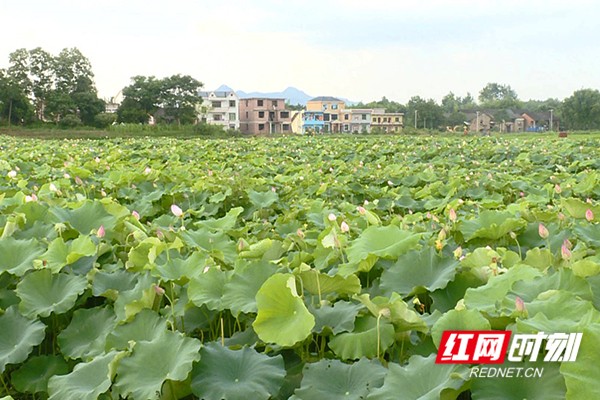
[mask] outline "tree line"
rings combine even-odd
[[[52,124],[68,127],[84,125],[102,128],[116,122],[145,124],[152,118],[159,123],[191,124],[197,121],[196,106],[201,100],[198,92],[204,84],[188,75],[175,75],[159,79],[153,76],[133,76],[131,84],[122,89],[124,99],[115,114],[105,113],[106,103],[98,97],[90,61],[76,48],[65,48],[56,56],[38,47],[31,50],[19,49],[10,54],[8,67],[0,70],[0,123],[25,125]],[[490,83],[480,90],[477,100],[469,93],[459,96],[450,91],[440,102],[414,95],[405,105],[385,98],[378,101],[355,104],[353,108],[383,108],[390,112],[404,112],[406,126],[435,129],[462,124],[466,118],[465,112],[469,110],[495,110],[494,116],[498,119],[508,118],[508,110],[525,110],[533,112],[547,112],[551,109],[563,128],[582,130],[600,129],[600,92],[595,89],[580,89],[564,100],[553,99],[521,101],[510,85]]]

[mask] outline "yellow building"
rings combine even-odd
[[[307,114],[323,113],[323,133],[341,133],[343,124],[341,116],[346,106],[343,101],[334,97],[326,96],[322,96],[311,99],[307,102],[306,109]]]

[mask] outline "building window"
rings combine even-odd
[[[334,121],[338,120],[338,115],[336,114],[332,114],[331,116],[331,120]]]
[[[349,120],[349,114],[345,114],[344,116],[344,120]]]
[[[249,105],[249,103],[247,99],[245,102],[245,106],[248,107]]]
[[[288,124],[283,124],[282,128],[284,132],[285,131],[289,131],[290,129],[290,125]]]
[[[212,107],[215,108],[220,108],[221,106],[221,102],[219,101],[212,101],[211,104],[212,102]]]
[[[249,113],[247,110],[245,113],[245,118],[248,119],[249,117]]]
[[[236,103],[235,100],[230,100],[229,103],[229,107],[236,107]]]
[[[280,113],[280,117],[283,118],[289,118],[290,114],[289,115],[289,111],[281,111]]]
[[[229,120],[231,121],[235,121],[236,119],[236,114],[234,113],[229,113]]]
[[[273,100],[272,102],[272,106],[275,107],[279,106],[278,105],[278,101],[277,100]]]
[[[216,121],[223,121],[223,116],[220,114],[214,114],[213,116],[213,120]]]
[[[265,114],[265,112],[263,111],[259,111],[258,113],[258,117],[260,118],[264,118]]]
[[[400,118],[399,117],[395,117],[395,122],[399,122],[400,120]]]
[[[362,118],[363,122],[365,120],[367,120],[367,114],[362,114]]]
[[[264,101],[262,100],[257,100],[257,106],[261,107],[264,106]]]
[[[349,124],[344,124],[344,127],[343,128],[345,132],[348,132],[349,130]]]
[[[338,109],[338,105],[336,104],[332,104],[331,107],[331,109]]]
[[[259,124],[258,127],[259,131],[263,131],[265,128],[265,124]]]

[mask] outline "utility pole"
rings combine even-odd
[[[550,115],[549,128],[550,131],[553,131],[553,111],[555,110],[551,109],[548,111],[550,111]]]
[[[415,110],[415,129],[417,129],[418,114],[418,110]]]
[[[476,111],[476,130],[478,134],[479,132],[479,111]]]

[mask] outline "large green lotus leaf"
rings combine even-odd
[[[273,357],[258,353],[254,350],[246,347],[235,351],[216,343],[212,342],[201,349],[201,359],[193,368],[191,385],[193,393],[201,399],[208,400],[235,400],[262,399],[266,400],[277,394],[283,383],[286,373],[282,356],[280,355]]]
[[[499,316],[501,312],[501,303],[509,292],[514,283],[521,280],[527,282],[543,275],[539,270],[533,267],[521,264],[517,264],[505,273],[491,277],[485,285],[474,288],[469,288],[465,293],[464,301],[467,308],[484,312],[492,316]],[[510,314],[514,309],[512,307]]]
[[[583,240],[588,246],[592,247],[600,248],[600,224],[587,224],[576,226],[573,230],[574,234],[579,238]]]
[[[248,190],[248,196],[251,202],[255,207],[260,208],[269,208],[273,204],[279,200],[279,196],[275,192],[271,191],[261,192],[257,192],[253,190]]]
[[[397,332],[403,331],[414,330],[426,333],[430,331],[422,317],[406,304],[400,295],[394,292],[389,298],[381,296],[377,296],[371,300],[369,294],[364,294],[356,297],[362,304],[366,306],[375,317],[382,315],[393,324]]]
[[[393,325],[382,318],[379,322],[379,330],[377,326],[377,319],[371,316],[361,317],[356,319],[354,331],[339,334],[333,337],[329,342],[329,346],[337,356],[344,360],[353,360],[365,357],[369,358],[373,358],[383,354],[395,341],[395,331]]]
[[[600,398],[600,382],[598,379],[598,365],[600,365],[600,352],[598,352],[598,343],[600,343],[600,324],[596,323],[588,326],[582,330],[582,338],[577,358],[575,362],[563,362],[560,367],[560,372],[564,378],[567,390],[566,395],[566,399],[570,400],[583,399],[595,399]]]
[[[89,236],[80,236],[69,243],[65,243],[63,239],[59,237],[52,241],[49,246],[47,251],[40,257],[47,261],[47,267],[55,273],[60,271],[65,266],[73,263],[83,257],[92,256],[96,254],[96,245],[94,244]]]
[[[551,251],[546,248],[542,249],[535,247],[535,248],[528,250],[526,254],[525,260],[522,261],[523,264],[529,265],[537,268],[542,271],[545,271],[554,264],[554,257]]]
[[[124,350],[130,346],[130,342],[138,343],[144,341],[152,341],[156,339],[167,330],[167,321],[152,310],[148,309],[144,309],[134,317],[133,321],[124,324],[118,325],[109,334],[106,339],[106,349],[109,350],[111,349]]]
[[[174,281],[183,284],[187,283],[189,280],[198,276],[202,273],[207,261],[207,256],[199,252],[194,252],[185,259],[177,258],[168,260],[163,264],[157,265],[152,271],[152,275],[157,277],[164,281]]]
[[[128,291],[134,289],[138,281],[137,276],[122,269],[117,269],[110,272],[102,271],[98,271],[94,274],[92,284],[92,294],[95,296],[101,296],[106,297],[114,301],[118,298],[119,293]]]
[[[600,311],[596,310],[591,301],[584,300],[580,297],[567,291],[561,290],[549,290],[540,294],[539,296],[529,303],[525,303],[528,314],[530,318],[517,320],[517,329],[521,332],[536,332],[540,331],[551,332],[578,332],[590,324],[595,323],[600,323]]]
[[[126,268],[133,272],[140,272],[144,270],[153,269],[155,266],[155,262],[157,258],[163,251],[167,250],[168,245],[159,239],[154,237],[149,237],[140,242],[137,246],[131,248],[127,256]]]
[[[52,355],[43,355],[29,358],[19,369],[12,373],[11,378],[11,382],[18,391],[30,393],[47,392],[49,379],[55,375],[60,375],[67,374],[69,370],[68,366],[63,357]]]
[[[29,320],[20,314],[14,306],[8,309],[0,318],[0,373],[3,373],[7,364],[15,364],[20,363],[26,359],[33,349],[33,347],[38,345],[44,340],[46,326],[42,322]]]
[[[581,219],[585,218],[586,211],[589,209],[593,212],[594,215],[600,215],[600,206],[594,206],[588,203],[576,198],[561,198],[561,206],[566,210],[568,214],[575,218],[579,218]]]
[[[220,311],[224,310],[223,299],[225,285],[232,273],[231,271],[225,271],[215,268],[211,268],[204,273],[193,279],[189,283],[187,292],[190,301],[199,307],[206,305],[207,309]]]
[[[346,364],[338,360],[327,360],[323,359],[315,363],[304,365],[302,384],[295,392],[296,399],[303,400],[342,399],[355,400],[362,400],[371,392],[382,385],[387,371],[379,362],[362,359],[352,364]]]
[[[575,275],[570,269],[562,268],[550,274],[526,281],[518,281],[514,283],[511,289],[510,300],[514,300],[513,295],[518,295],[524,302],[529,302],[536,298],[541,293],[550,290],[564,290],[582,298],[582,299],[591,301],[593,296],[589,283],[584,279]]]
[[[0,273],[5,272],[18,276],[23,276],[28,270],[33,269],[33,260],[42,254],[44,250],[38,241],[34,239],[24,240],[18,240],[11,237],[8,237],[0,239]]]
[[[480,278],[470,271],[463,271],[463,272],[456,274],[454,279],[444,288],[433,291],[430,295],[433,301],[432,309],[438,310],[443,313],[456,307],[457,303],[464,298],[467,288],[475,288],[482,285],[483,283]]]
[[[124,353],[113,352],[107,354],[103,354],[86,363],[80,363],[75,366],[72,372],[68,374],[51,377],[48,382],[48,386],[49,400],[96,400],[99,396],[110,388],[115,371],[115,365]]]
[[[433,326],[431,330],[431,336],[436,347],[439,347],[439,345],[443,332],[447,330],[490,330],[491,328],[490,322],[476,310],[471,310],[464,309],[460,310],[451,310],[442,315]]]
[[[589,257],[584,259],[577,261],[571,264],[571,269],[575,275],[584,278],[600,275],[600,260],[596,257]]]
[[[104,307],[97,307],[88,309],[79,309],[74,312],[70,323],[58,336],[58,342],[62,353],[66,356],[73,359],[81,358],[83,359],[92,358],[104,353],[106,340],[107,336],[113,331],[116,321],[116,317],[114,313],[111,309]]]
[[[152,308],[156,294],[154,287],[155,284],[152,277],[147,273],[143,275],[137,274],[138,281],[133,289],[121,292],[119,294],[114,306],[115,312],[119,321],[128,320],[144,309]]]
[[[391,267],[383,272],[381,276],[381,287],[388,295],[395,291],[405,296],[426,291],[432,291],[445,288],[450,281],[454,279],[459,262],[452,255],[440,254],[432,247],[427,247],[421,250],[414,250],[399,257],[397,262]]]
[[[383,386],[375,390],[367,396],[367,400],[387,400],[399,398],[400,393],[403,400],[443,400],[456,399],[460,390],[468,379],[469,370],[465,365],[447,364],[435,364],[436,355],[432,354],[427,357],[416,355],[410,358],[407,365],[403,366],[393,363],[389,363],[389,370],[384,380]]]
[[[513,214],[509,212],[487,210],[481,212],[477,218],[468,221],[464,221],[459,225],[459,229],[462,233],[466,241],[478,238],[496,240],[501,238],[511,232],[516,232],[527,226],[527,222],[519,218],[515,218]]]
[[[351,263],[358,263],[364,260],[370,255],[374,255],[382,258],[391,259],[396,259],[401,255],[415,248],[418,244],[421,235],[413,233],[409,231],[402,230],[398,227],[394,225],[386,226],[371,226],[364,230],[358,238],[351,242],[350,246],[347,250],[348,261]]]
[[[83,205],[76,209],[72,210],[64,209],[56,207],[52,208],[52,213],[56,215],[61,221],[68,222],[71,226],[82,234],[87,235],[96,230],[103,225],[108,234],[113,229],[117,221],[117,218],[108,212],[100,201],[86,201]]]
[[[19,305],[20,311],[26,315],[33,317],[41,316],[46,317],[52,313],[61,314],[71,309],[74,305],[79,295],[83,293],[87,286],[87,282],[86,278],[82,276],[70,275],[62,273],[54,274],[48,269],[34,271],[27,275],[19,283],[16,288],[16,292],[21,301]]]
[[[230,278],[225,284],[223,292],[223,303],[225,308],[229,309],[233,316],[237,316],[241,313],[257,313],[256,298],[256,294],[266,280],[276,272],[277,268],[275,264],[265,261],[247,262],[243,262],[238,264]]]
[[[266,280],[256,295],[256,303],[258,311],[253,327],[260,339],[266,343],[273,343],[283,346],[292,346],[296,343],[307,338],[315,324],[314,316],[308,311],[302,299],[297,292],[295,276],[291,274],[275,274]]]
[[[530,377],[494,378],[484,377],[472,379],[471,391],[473,399],[498,400],[523,400],[525,399],[564,400],[566,391],[565,382],[559,371],[559,363],[534,363],[528,362],[515,364],[508,362],[502,365],[497,365],[498,368],[511,367],[519,367],[531,374],[535,371],[529,368],[538,368],[543,369],[543,373],[541,377]],[[573,400],[578,399],[591,399],[597,397],[572,397]],[[484,365],[480,367],[488,367]]]
[[[195,231],[186,231],[180,235],[189,246],[203,250],[207,252],[213,257],[222,261],[229,265],[234,265],[237,255],[236,244],[231,238],[222,231],[214,232],[206,228],[202,228]]]
[[[331,276],[320,272],[314,269],[307,269],[309,270],[304,270],[298,274],[302,282],[303,289],[314,295],[323,295],[335,292],[340,295],[351,295],[360,293],[361,289],[361,285],[360,280],[357,275],[352,274],[345,277],[338,275]]]
[[[238,216],[245,210],[241,207],[237,207],[229,210],[229,211],[224,217],[217,219],[210,219],[196,222],[195,225],[201,228],[202,227],[217,231],[223,231],[225,232],[234,229]]]
[[[145,400],[157,398],[163,384],[166,380],[181,381],[185,380],[192,368],[192,364],[200,359],[200,341],[194,338],[186,337],[178,333],[170,331],[166,331],[151,342],[144,341],[139,342],[135,345],[132,356],[122,359],[117,369],[117,378],[114,386],[121,396],[137,400]]]
[[[354,328],[354,322],[356,317],[363,306],[345,301],[337,301],[332,305],[322,305],[317,308],[311,305],[308,308],[311,313],[315,316],[315,325],[312,332],[322,333],[325,328],[329,328],[333,333],[335,335],[339,333],[352,331]]]

